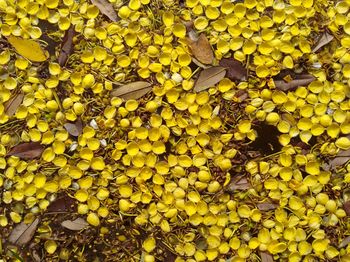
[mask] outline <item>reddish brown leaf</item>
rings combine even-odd
[[[199,39],[187,38],[188,42],[188,44],[194,57],[200,62],[204,64],[210,64],[212,63],[214,58],[214,54],[211,46],[208,40],[205,35],[205,34],[202,33],[198,38]]]
[[[50,204],[47,210],[49,212],[72,212],[76,209],[74,200],[67,195],[62,195],[64,196],[59,197],[54,201]]]
[[[316,52],[322,48],[324,46],[331,42],[334,38],[334,36],[330,34],[326,31],[319,37],[319,38],[316,43],[313,49],[312,48],[312,52]]]
[[[219,63],[219,65],[227,69],[226,77],[234,81],[237,80],[243,81],[247,80],[247,70],[240,61],[237,60],[233,58],[223,58]]]
[[[275,87],[280,90],[285,91],[287,91],[295,89],[300,86],[305,86],[312,82],[316,79],[315,77],[309,74],[299,74],[301,75],[297,75],[290,81],[286,81],[284,77],[284,79],[274,79]]]
[[[272,262],[274,261],[273,256],[269,253],[264,251],[260,251],[260,255],[261,259],[262,262]]]
[[[14,96],[8,101],[6,102],[4,106],[5,106],[5,113],[10,117],[14,115],[17,109],[21,104],[23,100],[24,96],[24,94],[23,93],[19,93]]]
[[[25,143],[19,144],[10,149],[12,150],[10,150],[7,154],[9,156],[16,156],[20,158],[27,159],[32,159],[40,157],[42,153],[44,150],[44,146],[42,145],[38,142],[29,142]]]
[[[69,57],[73,51],[73,39],[75,32],[74,27],[72,24],[69,29],[66,31],[63,39],[62,42],[61,50],[58,58],[58,62],[60,66],[64,66],[66,63]]]
[[[260,211],[267,211],[276,209],[278,206],[277,204],[266,202],[262,203],[258,203],[257,206]]]
[[[343,206],[344,209],[347,215],[350,216],[350,201],[346,201]]]

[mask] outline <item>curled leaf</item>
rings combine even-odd
[[[213,62],[214,58],[214,54],[211,46],[208,40],[205,35],[205,34],[201,33],[197,40],[195,37],[191,37],[187,38],[188,44],[194,57],[200,62],[204,64],[210,64]]]
[[[49,56],[48,52],[41,47],[39,43],[33,40],[28,39],[24,39],[20,37],[12,36],[8,36],[7,39],[10,44],[14,47],[17,53],[26,58],[34,62],[42,62],[47,60]]]
[[[25,245],[31,240],[34,235],[39,224],[39,218],[37,218],[30,224],[26,224],[23,222],[20,223],[16,226],[15,226],[10,235],[8,241],[13,244],[21,246]]]
[[[94,5],[100,10],[102,14],[106,15],[111,21],[116,22],[120,19],[119,18],[112,4],[107,0],[91,0],[92,4]]]
[[[214,86],[225,77],[226,72],[225,68],[218,66],[214,67],[212,67],[204,70],[200,73],[198,78],[194,86],[194,90],[195,92],[199,92],[207,89]]]
[[[6,102],[4,106],[5,106],[5,113],[10,117],[14,115],[16,113],[17,109],[21,104],[23,100],[24,96],[24,94],[23,93],[19,93],[14,96],[8,101]]]
[[[240,61],[237,60],[233,58],[225,58],[221,60],[220,59],[219,65],[227,69],[226,77],[227,77],[232,80],[238,80],[243,81],[247,80],[247,70]]]
[[[38,142],[25,142],[27,143],[22,143],[15,146],[6,154],[9,156],[16,156],[20,158],[27,159],[32,159],[40,157],[42,153],[44,150],[44,146],[42,145]]]
[[[82,132],[83,128],[81,120],[80,119],[73,123],[68,123],[64,124],[64,127],[70,135],[77,137],[78,136],[83,133]]]
[[[74,220],[66,220],[61,223],[62,226],[70,230],[77,231],[81,230],[85,228],[90,225],[82,218],[78,218]]]
[[[64,66],[66,63],[70,55],[73,51],[73,39],[75,32],[74,27],[72,24],[69,29],[66,31],[64,36],[62,42],[61,50],[58,58],[58,62],[60,66]]]
[[[148,93],[148,92],[152,90],[152,86],[151,83],[143,81],[137,81],[119,87],[112,91],[111,94],[112,97],[118,97],[122,98],[126,100],[131,99],[137,99]]]
[[[305,86],[312,82],[316,79],[315,77],[309,74],[300,74],[298,75],[297,75],[293,78],[291,80],[287,80],[287,78],[279,79],[274,79],[274,83],[276,88],[283,91],[287,91],[292,90],[300,86]]]
[[[331,42],[334,38],[334,36],[330,34],[326,31],[319,37],[319,38],[314,47],[312,50],[312,52],[317,52],[319,50],[324,46]]]

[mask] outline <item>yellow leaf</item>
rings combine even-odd
[[[11,45],[15,48],[16,52],[22,56],[34,62],[42,62],[48,59],[49,55],[47,51],[42,49],[42,47],[36,41],[27,39],[23,39],[19,37],[13,36],[8,36],[7,39]]]

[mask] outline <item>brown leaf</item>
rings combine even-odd
[[[343,248],[347,246],[350,242],[350,236],[347,236],[347,237],[343,239],[341,243],[340,243],[338,247],[341,248]]]
[[[62,41],[62,44],[60,53],[58,57],[58,62],[60,66],[64,66],[66,63],[69,57],[73,51],[74,47],[73,46],[73,39],[75,32],[74,27],[72,24],[69,29],[66,31]]]
[[[261,259],[262,262],[272,262],[274,261],[273,256],[269,253],[264,251],[260,251],[260,255]]]
[[[296,88],[300,86],[305,86],[312,82],[316,79],[315,77],[309,74],[299,74],[301,75],[297,75],[290,81],[286,81],[283,79],[274,79],[275,87],[280,90],[284,91],[288,91]]]
[[[122,98],[126,100],[131,99],[136,99],[140,98],[147,93],[152,90],[152,86],[151,83],[143,81],[137,81],[119,87],[111,92],[111,96],[114,97],[118,97]]]
[[[258,203],[257,206],[260,211],[267,211],[276,209],[279,206],[276,204],[268,202],[263,202],[265,203]]]
[[[47,212],[74,212],[75,208],[76,210],[75,202],[72,198],[65,194],[64,195],[59,197],[50,204],[47,210]]]
[[[235,175],[231,180],[228,186],[227,187],[227,191],[232,192],[236,191],[237,190],[246,190],[251,188],[251,184],[249,182],[246,177],[239,175]]]
[[[73,123],[68,123],[64,124],[64,127],[70,135],[77,137],[78,136],[81,134],[83,129],[81,120],[80,119]]]
[[[106,15],[111,21],[116,22],[120,19],[119,18],[112,4],[107,0],[91,0],[92,4],[94,5],[100,10],[102,14]]]
[[[208,40],[205,35],[205,34],[202,33],[198,38],[199,39],[187,38],[188,42],[188,44],[194,57],[200,62],[204,64],[210,64],[212,63],[214,58],[214,54],[211,46]]]
[[[66,220],[61,223],[62,226],[70,230],[77,231],[79,231],[85,228],[89,225],[85,220],[81,218],[78,218],[74,220]]]
[[[346,201],[343,206],[344,209],[347,215],[350,216],[350,201]]]
[[[22,93],[18,93],[5,103],[5,113],[10,117],[14,115],[16,113],[17,109],[21,104],[23,100],[24,96],[24,94]]]
[[[312,48],[312,52],[316,52],[324,46],[331,42],[334,38],[335,37],[331,34],[329,34],[326,30],[319,38],[316,43],[313,49]]]
[[[207,89],[214,86],[225,77],[226,72],[225,68],[218,66],[214,67],[212,67],[204,70],[200,73],[198,78],[194,86],[194,90],[195,92],[199,92]]]
[[[240,61],[237,60],[233,58],[223,58],[219,63],[219,65],[227,69],[226,77],[234,81],[237,80],[243,81],[247,80],[247,70]]]
[[[329,163],[329,167],[330,169],[334,169],[338,167],[343,165],[350,160],[350,149],[348,150],[340,150],[336,156],[336,157],[330,160]]]
[[[28,142],[26,143],[22,143],[15,146],[6,154],[9,156],[16,156],[20,158],[27,159],[33,159],[41,156],[41,155],[44,150],[44,146],[42,145],[38,142]]]
[[[37,218],[30,224],[26,224],[23,222],[15,226],[10,235],[8,241],[13,244],[21,246],[25,245],[31,240],[34,235],[39,224],[39,218]]]

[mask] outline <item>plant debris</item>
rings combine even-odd
[[[211,67],[202,71],[201,72],[194,86],[194,91],[196,92],[200,92],[214,86],[224,78],[226,73],[226,70],[222,67],[216,66],[218,67]]]
[[[27,159],[34,159],[40,157],[42,153],[44,150],[44,146],[37,142],[30,142],[26,143],[22,143],[17,145],[10,149],[10,151],[6,154],[9,156],[16,156],[20,158]]]

